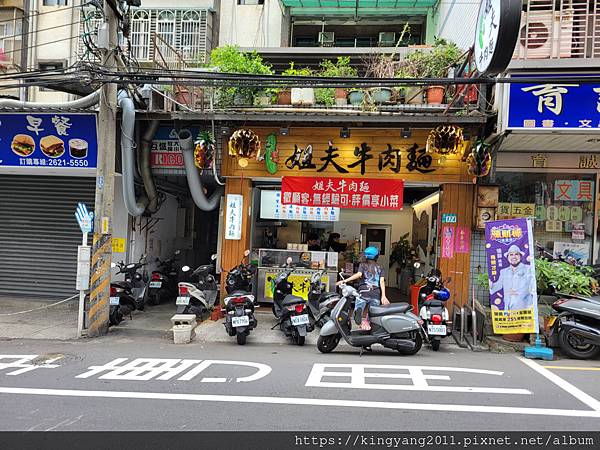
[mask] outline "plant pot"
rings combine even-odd
[[[265,96],[267,95],[263,96],[259,96],[256,101],[258,106],[268,106],[271,104],[271,100],[270,96]]]
[[[405,104],[419,105],[423,104],[423,92],[421,87],[415,86],[410,86],[405,88]]]
[[[278,92],[277,97],[277,104],[280,105],[291,105],[291,90],[283,90]]]
[[[430,104],[437,105],[442,104],[444,99],[445,93],[445,86],[431,86],[427,88],[427,103]]]
[[[348,96],[348,100],[351,105],[360,105],[363,103],[364,99],[364,94],[362,91],[354,90],[349,92]]]
[[[347,99],[348,95],[348,90],[341,88],[336,88],[335,91],[335,98],[338,99]]]
[[[184,89],[178,89],[175,93],[175,101],[180,104],[188,106],[192,104],[191,98],[191,94],[188,90]]]
[[[315,94],[313,88],[291,88],[291,104],[295,106],[311,106],[315,104]]]
[[[392,90],[388,88],[377,88],[372,91],[372,98],[375,104],[382,104],[391,101],[392,95]]]

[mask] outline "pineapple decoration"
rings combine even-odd
[[[476,144],[473,148],[466,161],[468,166],[467,170],[469,174],[475,177],[482,177],[486,176],[490,173],[492,165],[492,157],[489,144],[484,143],[482,140],[478,140]]]
[[[452,125],[442,125],[432,130],[428,137],[426,147],[427,153],[435,152],[441,155],[440,164],[445,163],[447,155],[456,154],[464,149],[464,145],[463,128]]]
[[[211,132],[203,131],[199,133],[196,143],[195,141],[194,158],[196,167],[203,169],[211,168],[215,155],[215,140]]]
[[[252,130],[240,129],[233,133],[229,140],[228,147],[230,156],[238,157],[238,163],[240,167],[246,167],[248,164],[248,158],[256,157],[258,159],[260,155],[260,145],[261,145],[259,137]]]

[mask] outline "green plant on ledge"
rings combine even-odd
[[[324,60],[320,63],[320,71],[316,74],[323,77],[338,78],[354,78],[358,77],[358,73],[356,69],[350,65],[350,57],[338,57],[336,63],[328,59]],[[319,88],[315,89],[316,103],[327,106],[331,106],[335,104],[335,88]]]

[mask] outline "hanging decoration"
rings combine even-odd
[[[434,152],[443,155],[456,154],[464,148],[463,128],[453,125],[442,125],[432,130],[428,137],[426,147],[427,153],[432,153]]]
[[[238,165],[245,168],[248,164],[248,158],[256,157],[258,160],[260,156],[260,139],[252,130],[240,129],[233,133],[229,140],[228,147],[230,157],[231,156],[238,157]]]
[[[466,160],[468,173],[475,177],[485,177],[490,173],[492,165],[491,145],[487,144],[482,140],[478,140]]]
[[[267,136],[266,140],[265,149],[265,157],[264,155],[266,170],[271,174],[275,174],[277,171],[277,166],[279,159],[277,148],[277,133],[272,133]]]
[[[194,158],[196,167],[202,169],[206,169],[212,166],[215,155],[215,140],[211,132],[203,131],[199,133],[196,143],[195,141]]]

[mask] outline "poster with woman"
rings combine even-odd
[[[494,333],[500,334],[523,333],[537,333],[538,328],[537,307],[537,296],[532,226],[531,219],[515,219],[495,221],[486,223],[486,254],[490,291],[490,302],[492,310],[493,327]]]

